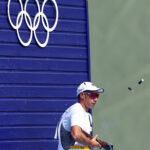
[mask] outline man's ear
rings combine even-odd
[[[84,97],[84,93],[82,91],[80,94],[80,97]]]

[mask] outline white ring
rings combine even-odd
[[[30,31],[30,36],[28,41],[27,42],[23,42],[23,41],[20,36],[19,32],[19,28],[16,29],[18,37],[18,38],[20,42],[23,46],[29,46],[32,40],[32,37],[33,33],[31,29]],[[29,15],[26,11],[22,11],[18,14],[16,22],[17,25],[20,17],[20,15],[21,17],[24,13],[28,18],[31,25],[32,23],[31,19]]]
[[[39,25],[40,21],[40,16],[39,18],[36,26],[32,25],[34,26],[30,26],[26,17],[26,14],[25,16],[25,20],[27,25],[29,29],[33,31],[37,29]],[[28,12],[26,11],[27,5],[29,0],[26,0],[24,7],[24,11]],[[38,14],[40,11],[40,6],[38,1],[36,0],[35,0],[38,8]],[[31,18],[31,17],[30,16],[30,18]]]
[[[44,43],[40,43],[37,37],[36,32],[34,29],[34,33],[35,39],[37,43],[40,47],[45,47],[47,45],[49,38],[49,32],[47,29],[47,35],[46,39]],[[41,15],[42,17],[43,18],[44,18],[48,27],[49,27],[49,24],[47,18],[45,14],[41,12],[37,13],[35,17],[33,26],[34,26],[36,22],[36,18],[40,17]]]
[[[52,32],[54,29],[55,31],[56,26],[58,22],[58,9],[57,4],[55,0],[52,0],[52,2],[53,2],[56,9],[56,17],[55,22],[53,26],[49,28],[46,27],[44,21],[43,20],[43,16],[42,18],[42,22],[44,27],[47,31]],[[45,3],[46,5],[47,0],[43,0],[45,1],[43,2],[41,11],[43,14]]]
[[[18,25],[14,25],[12,22],[10,15],[10,4],[11,0],[8,0],[8,9],[7,7],[8,18],[11,25],[15,30],[19,28],[20,28],[20,27],[22,23],[23,16],[21,16],[21,19],[19,24]],[[23,6],[21,0],[19,0],[21,8],[21,11],[23,11]]]

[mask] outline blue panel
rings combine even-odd
[[[86,1],[84,0],[57,0],[57,3],[62,5],[66,5],[79,6],[85,7],[85,5]]]
[[[49,40],[49,44],[54,45],[72,45],[81,46],[85,46],[87,45],[86,36],[85,34],[73,33],[51,33]],[[2,32],[1,30],[0,42],[8,42],[7,40],[9,40],[9,44],[10,43],[15,43],[15,41],[19,40],[17,39],[15,31],[13,31],[3,30]],[[24,41],[28,41],[30,32],[22,31],[21,33],[20,31],[20,36],[23,36],[24,37]],[[40,32],[37,36],[39,39],[39,41],[42,41],[42,38],[44,38],[43,44],[45,40],[44,34],[45,35],[47,35]],[[33,42],[34,43],[35,43],[34,39]]]
[[[66,5],[73,6],[78,6],[85,7],[85,6],[86,1],[84,0],[56,0],[57,4],[60,5],[64,5],[68,6]],[[38,0],[40,4],[44,1],[42,0]],[[18,2],[18,0],[13,0],[13,2]],[[7,0],[0,0],[4,2]],[[31,3],[35,2],[33,1],[29,2]],[[22,0],[23,2],[26,0]]]
[[[52,140],[26,140],[14,141],[16,140],[10,141],[10,140],[8,141],[0,141],[0,149],[3,150],[12,150],[14,147],[14,150],[56,150],[57,148],[57,141],[55,140],[56,141]]]
[[[5,44],[1,44],[0,47],[0,55],[3,56],[17,56],[22,57],[20,56],[27,57],[42,57],[46,58],[50,57],[59,58],[69,58],[84,59],[88,57],[87,47],[86,49],[86,47],[68,46],[60,45],[62,46],[55,45],[57,46],[48,46],[44,48],[44,50],[37,47],[38,46],[33,46],[27,47],[25,48],[18,44],[19,45],[12,44],[8,44],[9,43]]]
[[[5,99],[3,97],[1,101],[0,99],[1,106],[0,104],[0,108],[1,112],[62,112],[66,109],[71,105],[76,102],[76,99],[70,98],[69,99],[65,97],[66,98],[37,98],[33,99],[29,98],[28,99],[20,98],[10,98]],[[58,107],[55,107],[56,106]]]
[[[0,97],[19,97],[23,98],[28,97],[26,98],[31,97],[35,98],[38,97],[42,98],[42,97],[46,98],[53,97],[58,97],[58,98],[62,97],[71,98],[76,97],[76,92],[75,94],[76,86],[54,86],[50,85],[44,86],[37,85],[32,86],[26,85],[0,85]]]
[[[35,126],[39,125],[37,126],[44,125],[49,126],[56,125],[59,120],[60,116],[61,118],[61,113],[47,113],[49,112],[42,113],[44,112],[40,113],[35,112],[29,113],[19,113],[21,112],[14,113],[10,112],[8,113],[5,112],[0,114],[0,124],[1,128],[3,126],[11,126],[9,125],[16,126]]]
[[[39,59],[27,58],[29,59],[21,58],[23,59],[17,58],[0,58],[0,69],[5,70],[34,70],[55,71],[87,71],[87,64],[85,60],[71,60],[53,59]]]
[[[59,18],[67,19],[84,20],[86,19],[86,12],[85,7],[74,7],[64,6],[60,6],[58,7],[59,11]],[[10,11],[11,15],[17,15],[20,10],[20,5],[18,3],[14,3],[12,0],[10,7]],[[44,8],[44,13],[46,14],[50,14],[47,16],[51,18],[55,16],[55,12],[53,7],[48,5],[47,3]],[[36,4],[31,4],[29,3],[27,7],[27,10],[30,15],[31,13],[31,16],[34,16],[37,12],[37,8]],[[7,14],[7,7],[5,7],[7,3],[5,2],[0,2],[1,8],[4,8],[1,11],[1,13],[2,15]],[[52,13],[49,13],[50,12]]]
[[[0,150],[56,150],[58,142],[53,138],[54,136],[55,128],[58,121],[63,112],[71,105],[77,101],[76,90],[77,87],[81,82],[90,80],[90,66],[88,25],[87,4],[87,0],[56,0],[59,11],[59,17],[56,29],[50,33],[49,40],[47,46],[41,49],[37,44],[33,35],[31,43],[28,47],[22,46],[19,41],[15,30],[10,25],[7,14],[7,0],[0,0]],[[54,22],[55,16],[55,10],[51,2],[48,0],[44,8],[44,12],[48,19],[48,22],[51,27]],[[11,0],[10,10],[11,18],[15,25],[17,15],[20,10],[19,0]],[[24,18],[21,27],[20,25],[19,33],[24,41],[28,40],[30,32]],[[31,17],[32,23],[37,11],[35,0],[29,0],[27,8],[27,11]],[[36,31],[39,41],[44,42],[46,36],[46,32],[41,21]],[[39,0],[41,7],[43,0]],[[22,0],[24,4],[26,0]]]
[[[56,127],[44,126],[39,127],[33,126],[29,126],[31,127],[26,126],[28,127],[0,127],[0,140],[15,139],[52,139],[54,138],[55,128]]]
[[[20,72],[16,71],[0,71],[0,83],[7,83],[7,84],[11,83],[16,84],[14,83],[21,84],[40,84],[46,85],[51,84],[58,84],[56,85],[65,84],[79,84],[84,80],[88,80],[88,74],[86,73],[81,73],[75,72],[71,73],[65,72],[41,72],[35,71],[37,72],[28,71],[24,71]]]

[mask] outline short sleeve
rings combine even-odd
[[[71,127],[76,125],[81,127],[82,128],[83,128],[84,122],[84,116],[83,111],[79,109],[80,110],[74,110],[71,115],[70,121],[71,125]]]

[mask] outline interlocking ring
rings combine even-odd
[[[48,19],[44,12],[44,8],[46,3],[48,0],[44,0],[42,4],[41,11],[40,9],[40,5],[38,1],[39,0],[35,0],[35,1],[37,5],[38,11],[34,18],[33,23],[32,22],[31,18],[29,14],[26,10],[27,10],[27,5],[29,1],[30,0],[26,0],[25,3],[24,8],[21,0],[19,0],[20,7],[21,9],[17,16],[16,23],[16,24],[13,23],[10,16],[10,6],[11,0],[8,0],[8,4],[7,8],[8,18],[9,22],[13,29],[15,29],[17,33],[18,38],[20,42],[23,46],[29,46],[32,40],[32,38],[33,34],[37,43],[40,47],[45,47],[47,45],[49,38],[49,33],[55,30],[56,27],[58,22],[58,8],[57,4],[55,0],[50,0],[53,2],[56,12],[56,16],[55,21],[52,27],[49,27],[49,24]],[[30,36],[27,42],[24,42],[21,38],[20,34],[19,33],[19,28],[21,27],[23,19],[24,16],[26,24],[30,31]],[[38,27],[40,22],[40,18],[41,18],[42,24],[47,33],[47,35],[44,43],[41,43],[37,37],[36,31]]]

